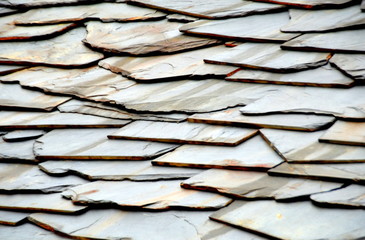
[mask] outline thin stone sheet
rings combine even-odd
[[[5,7],[0,7],[0,16],[5,16],[5,15],[17,13],[18,11],[17,9],[13,9]]]
[[[77,6],[67,6],[43,8],[30,10],[15,20],[15,24],[49,24],[84,21],[95,20],[99,20],[105,22],[117,21],[126,22],[132,21],[153,20],[163,18],[167,15],[166,14],[152,9],[136,7],[122,3],[105,2],[105,3],[90,4]],[[61,16],[58,14],[62,12]]]
[[[3,161],[18,162],[18,161],[31,163],[33,162],[37,162],[37,161],[33,152],[33,146],[35,142],[35,140],[31,140],[20,142],[7,142],[2,139],[4,138],[0,138],[0,160]]]
[[[181,189],[179,180],[169,180],[171,181],[140,182],[118,181],[98,181],[71,188],[63,193],[66,198],[71,198],[74,203],[90,205],[94,204],[98,205],[103,204],[116,204],[122,207],[134,207],[144,209],[165,210],[177,208],[196,209],[218,209],[226,206],[232,201],[231,199],[214,193],[202,192],[193,190]]]
[[[255,116],[251,115],[244,115],[240,112],[240,108],[232,108],[226,110],[208,113],[200,113],[189,116],[188,118],[188,122],[203,123],[225,125],[244,126],[266,128],[283,129],[301,131],[315,131],[326,127],[332,124],[335,120],[335,118],[331,116],[323,116],[311,114],[281,114],[259,115]]]
[[[218,78],[224,78],[229,73],[235,70],[235,67],[227,66],[220,66],[204,63],[203,59],[214,54],[222,52],[227,49],[223,46],[218,46],[169,55],[143,57],[110,57],[99,62],[99,65],[104,68],[111,70],[112,72],[119,73],[130,78],[140,81],[171,81],[175,79],[198,78],[198,79],[215,77]]]
[[[81,42],[86,35],[86,30],[81,27],[72,30],[64,34],[48,40],[31,41],[23,42],[0,42],[0,49],[3,49],[0,53],[0,63],[13,64],[42,65],[62,67],[71,66],[82,66],[89,65],[103,58],[103,54],[93,51],[88,48]]]
[[[324,131],[310,132],[289,131],[269,129],[261,129],[260,131],[269,144],[284,158],[289,162],[294,163],[348,163],[365,162],[365,148],[360,146],[352,146],[324,143],[319,142],[318,139],[323,135]]]
[[[246,68],[285,73],[300,71],[325,65],[330,56],[329,54],[325,53],[289,51],[282,50],[278,44],[266,43],[245,43],[232,48],[227,48],[225,52],[214,55],[204,58],[204,62],[208,63],[230,65]]]
[[[358,145],[365,146],[365,122],[348,122],[339,120],[319,138],[319,141],[323,142],[327,142],[339,144],[352,145]]]
[[[48,175],[40,170],[37,165],[26,164],[4,163],[0,163],[0,190],[3,192],[36,192],[49,193],[60,192],[70,187],[76,186],[82,184],[89,182],[76,176],[57,177],[53,177]]]
[[[361,82],[365,81],[365,54],[343,54],[337,53],[330,59],[330,63],[336,67],[341,71],[352,78]]]
[[[238,127],[222,126],[187,122],[177,123],[144,121],[136,121],[129,124],[108,136],[109,138],[116,139],[146,140],[153,141],[164,142],[211,145],[222,145],[235,146],[250,138],[257,133],[257,129],[240,128]]]
[[[17,8],[28,8],[39,7],[63,5],[74,4],[81,4],[89,2],[96,2],[100,0],[2,0],[4,1],[0,2],[0,6],[3,6]]]
[[[298,36],[298,34],[284,33],[280,31],[280,28],[289,22],[289,15],[287,11],[283,12],[261,15],[255,15],[239,18],[220,20],[204,20],[186,24],[179,29],[185,33],[208,37],[216,37],[238,41],[248,41],[271,42],[277,42],[281,43]]]
[[[201,1],[195,0],[194,1],[188,0],[172,0],[168,1],[160,0],[127,0],[128,3],[132,3],[138,5],[159,9],[166,11],[177,13],[200,18],[216,19],[223,18],[236,17],[278,10],[283,8],[283,6],[273,4],[269,4],[257,3],[249,1],[243,0],[230,0],[222,2],[211,0],[205,0]]]
[[[27,218],[29,214],[30,213],[21,212],[17,212],[4,210],[0,210],[0,232],[2,232],[1,225],[9,225],[13,226],[18,225],[25,221]],[[1,233],[0,236],[3,239],[1,236]]]
[[[356,1],[353,0],[253,0],[256,2],[261,2],[270,3],[281,4],[300,8],[309,9],[333,8],[340,8],[344,6],[349,5]]]
[[[343,185],[339,183],[333,183],[314,180],[297,179],[282,177],[276,177],[268,176],[267,173],[216,169],[211,169],[203,172],[182,182],[181,186],[188,189],[194,189],[204,191],[218,192],[235,198],[252,199],[270,199],[290,201],[293,200],[307,197],[312,194],[329,191],[340,188]]]
[[[125,53],[135,55],[170,53],[189,50],[195,48],[204,47],[219,43],[222,41],[207,38],[188,36],[181,33],[179,29],[183,24],[174,22],[170,22],[166,20],[160,20],[162,21],[148,22],[122,23],[114,22],[110,23],[90,22],[86,23],[86,28],[88,32],[87,36],[84,42],[96,49],[106,52],[118,54]]]
[[[51,232],[38,227],[31,224],[27,223],[16,227],[10,226],[6,226],[0,225],[0,238],[3,239],[8,239],[10,235],[11,236],[15,239],[30,240],[67,240],[68,238],[63,237]]]
[[[12,73],[27,68],[26,66],[10,65],[0,65],[0,76]]]
[[[256,136],[235,147],[225,146],[208,146],[184,145],[171,152],[151,161],[155,165],[185,167],[214,168],[249,170],[259,170],[264,171],[277,165],[283,161],[265,142],[260,136]]]
[[[214,220],[226,223],[255,232],[260,233],[272,238],[285,239],[293,239],[293,235],[298,240],[310,239],[314,240],[325,239],[360,239],[365,237],[365,217],[364,210],[358,209],[342,209],[320,208],[315,206],[308,201],[297,202],[293,203],[281,203],[273,201],[235,201],[233,204],[214,213],[210,217]]]
[[[350,87],[354,85],[354,81],[350,78],[346,76],[339,71],[329,65],[326,65],[321,67],[293,73],[276,73],[264,71],[249,69],[242,69],[231,74],[225,80],[243,82],[248,82],[268,84],[278,84],[289,85],[302,86],[325,87],[340,87],[345,88]]]
[[[363,0],[361,5],[361,9],[364,13],[365,11],[365,1]]]
[[[49,161],[41,163],[38,166],[44,171],[49,174],[57,176],[57,175],[74,174],[92,180],[121,180],[144,181],[160,180],[179,179],[185,179],[193,176],[201,172],[201,170],[188,168],[162,167],[156,166],[152,166],[150,161],[98,161]]]
[[[43,130],[14,130],[16,131],[12,131],[2,136],[3,139],[8,142],[19,142],[28,140],[35,139],[42,136],[47,132]],[[0,112],[0,116],[2,112]]]
[[[158,143],[143,141],[121,140],[111,140],[106,137],[116,131],[118,129],[112,128],[90,128],[88,129],[57,129],[50,132],[37,140],[34,146],[34,153],[38,159],[45,159],[49,160],[54,159],[109,159],[119,160],[123,159],[128,160],[144,160],[159,156],[176,148],[179,145],[163,143]]]
[[[329,51],[337,53],[365,53],[365,29],[358,30],[350,30],[334,32],[326,33],[311,33],[305,34],[287,42],[281,45],[282,49],[295,50],[323,51],[327,52]]]

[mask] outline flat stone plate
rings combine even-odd
[[[357,86],[349,89],[304,87],[286,86],[280,86],[282,87],[266,95],[252,103],[247,105],[239,110],[244,114],[256,114],[279,113],[305,113],[328,114],[343,118],[356,119],[365,119],[365,112],[362,110],[364,106],[365,102],[364,94],[365,88],[364,86]]]
[[[91,128],[89,129],[70,129],[54,130],[40,138],[37,141],[34,145],[34,151],[37,158],[42,159],[112,159],[139,160],[143,160],[152,158],[158,156],[174,149],[178,146],[174,144],[160,143],[156,143],[144,141],[118,140],[110,140],[106,137],[117,130],[114,128]]]
[[[105,118],[101,117],[88,115],[73,113],[61,113],[57,111],[51,112],[31,112],[9,111],[0,111],[0,129],[44,129],[67,128],[84,128],[107,127],[121,127],[130,122],[131,121]]]
[[[359,30],[350,30],[342,31],[327,33],[311,33],[305,34],[287,42],[281,45],[282,49],[297,50],[324,51],[329,51],[337,53],[365,53],[365,29],[361,29]]]
[[[353,0],[329,0],[331,1],[325,0],[253,0],[256,2],[260,2],[273,3],[286,5],[296,7],[308,9],[329,8],[339,8],[346,5],[350,4],[355,1]]]
[[[35,139],[42,136],[46,133],[44,130],[14,130],[16,131],[12,131],[4,135],[3,134],[3,139],[8,142],[19,142],[28,140]],[[0,116],[2,113],[4,112],[0,112]]]
[[[9,65],[0,65],[0,76],[12,73],[27,68],[26,66]]]
[[[267,172],[271,175],[281,176],[296,177],[315,179],[320,179],[329,181],[346,182],[354,182],[364,184],[365,182],[365,164],[363,163],[329,164],[295,164],[283,163],[271,169]]]
[[[245,126],[266,128],[283,129],[301,131],[315,131],[325,127],[331,124],[335,121],[335,118],[330,116],[323,116],[311,114],[276,114],[252,116],[248,115],[244,115],[238,110],[241,108],[233,108],[225,110],[209,113],[205,113],[195,114],[187,118],[189,122],[203,123],[225,125]]]
[[[74,213],[79,212],[86,209],[86,206],[79,206],[72,204],[72,202],[63,198],[60,193],[54,193],[50,194],[11,194],[13,195],[0,194],[0,209],[7,209],[18,210],[50,212],[63,213]]]
[[[4,7],[0,7],[0,16],[2,16],[15,13],[19,11],[17,9],[13,9]],[[1,6],[1,2],[0,4]]]
[[[66,6],[45,8],[30,10],[25,13],[14,22],[17,24],[49,24],[71,22],[94,20],[99,20],[107,22],[114,21],[120,21],[127,22],[132,21],[151,20],[163,18],[167,14],[150,9],[131,6],[124,3],[114,3],[103,3],[74,6]],[[62,12],[62,17],[58,14]]]
[[[184,35],[178,30],[183,24],[175,22],[171,22],[164,20],[155,22],[116,23],[118,22],[109,23],[91,22],[86,24],[88,34],[84,42],[91,46],[104,52],[119,53],[126,53],[136,55],[163,53],[171,53],[207,46],[219,43],[221,41],[207,38],[195,37]]]
[[[334,30],[338,30],[350,28],[359,27],[365,25],[365,17],[360,8],[358,4],[350,7],[341,9],[331,9],[311,11],[306,10],[294,9],[289,9],[290,18],[290,22],[286,25],[280,29],[284,32],[322,32]]]
[[[152,166],[150,161],[47,161],[38,165],[44,171],[52,175],[57,175],[74,174],[92,180],[121,180],[144,181],[178,179],[185,179],[193,176],[201,172],[201,170],[188,168],[162,167],[156,166]]]
[[[348,207],[365,208],[365,186],[357,185],[350,185],[350,186],[340,189],[328,192],[327,192],[316,194],[311,195],[311,200],[318,204],[323,205],[327,205],[339,207],[344,206],[344,207]]]
[[[146,182],[112,181],[97,181],[77,187],[71,188],[63,193],[64,197],[71,198],[74,203],[87,204],[116,204],[122,207],[134,207],[147,209],[164,210],[176,208],[199,209],[218,209],[224,207],[229,204],[232,200],[226,197],[214,193],[202,192],[193,190],[181,189],[179,180],[171,180],[169,181]]]
[[[319,139],[319,141],[323,142],[327,142],[339,144],[352,145],[360,145],[365,146],[365,122],[350,122],[342,121],[338,120],[331,128],[326,131],[324,135],[322,135]]]
[[[365,162],[365,148],[358,146],[351,146],[317,142],[324,131],[310,132],[287,131],[283,130],[264,129],[259,130],[274,149],[289,162],[298,163],[338,163]]]
[[[3,162],[5,159],[6,161],[17,162],[19,161],[24,162],[37,162],[34,155],[33,150],[33,146],[35,142],[35,140],[29,140],[21,142],[7,142],[2,139],[4,138],[0,138],[0,158]]]
[[[97,101],[105,101],[104,97],[110,94],[116,93],[135,84],[135,82],[124,77],[118,74],[113,73],[100,67],[95,66],[93,67],[78,69],[63,69],[44,67],[36,67],[30,68],[7,75],[0,78],[4,82],[18,82],[23,86],[39,89],[46,92],[50,92],[71,95],[86,99]]]
[[[180,28],[180,31],[186,33],[200,35],[200,36],[215,37],[238,41],[283,42],[287,41],[299,35],[297,34],[290,34],[281,32],[280,28],[289,22],[289,16],[288,12],[279,12],[281,13],[276,13],[261,15],[262,14],[239,18],[220,20],[207,20],[197,21],[187,24]]]
[[[4,6],[18,8],[25,8],[38,7],[51,6],[58,5],[77,4],[82,4],[88,2],[97,1],[99,0],[5,0],[0,3],[0,6]]]
[[[337,53],[330,59],[330,63],[332,64],[342,71],[347,75],[356,80],[364,82],[365,78],[365,54],[343,54]]]
[[[41,192],[43,193],[60,192],[70,187],[82,184],[89,182],[76,176],[54,177],[50,176],[43,172],[35,165],[26,164],[4,163],[0,163],[1,168],[0,169],[0,190],[8,192]]]
[[[72,30],[62,35],[48,40],[44,40],[23,42],[0,42],[0,49],[2,49],[0,56],[0,63],[15,64],[29,64],[56,66],[82,66],[91,64],[103,58],[103,54],[95,52],[86,47],[81,41],[86,35],[86,30],[80,27]]]
[[[283,8],[282,6],[271,4],[267,4],[257,3],[249,1],[235,0],[229,0],[224,2],[219,2],[212,0],[195,1],[191,1],[183,0],[185,1],[174,0],[170,1],[156,0],[129,0],[126,2],[153,8],[154,8],[186,15],[202,18],[214,19],[221,18],[235,17],[248,15],[257,13],[270,11]]]
[[[228,207],[222,209],[214,213],[211,218],[218,221],[223,222],[271,237],[282,239],[292,239],[292,236],[299,240],[310,239],[362,239],[365,235],[365,217],[364,210],[335,209],[319,208],[307,201],[291,203],[283,203],[267,201],[236,201]]]
[[[234,73],[226,78],[226,80],[233,81],[244,82],[248,82],[268,84],[276,84],[291,85],[302,86],[325,87],[350,87],[354,85],[354,81],[350,78],[346,76],[339,71],[329,65],[325,65],[325,66],[313,69],[292,73],[276,73],[264,71],[247,69],[243,69]]]
[[[2,239],[6,239],[10,236],[15,239],[30,240],[65,240],[69,239],[55,234],[55,233],[48,231],[33,225],[34,224],[32,224],[27,223],[20,226],[15,227],[13,226],[6,226],[0,225],[0,238]]]
[[[365,1],[363,0],[361,5],[361,9],[364,13],[365,9]]]
[[[204,58],[204,61],[208,63],[232,65],[240,67],[270,71],[287,73],[288,72],[293,72],[318,67],[326,64],[329,55],[325,53],[286,51],[281,49],[280,45],[267,43],[266,44],[260,43],[245,43],[232,48],[227,48],[225,52]]]
[[[343,185],[339,183],[332,183],[314,180],[297,179],[282,177],[272,177],[267,175],[267,173],[216,169],[209,169],[189,179],[182,182],[181,186],[185,188],[206,191],[218,192],[235,198],[258,199],[269,199],[284,200],[288,201],[303,197],[307,197],[312,194],[322,192],[333,190],[341,187]]]
[[[235,147],[223,146],[203,146],[185,145],[178,148],[174,151],[152,161],[153,165],[164,165],[168,166],[210,168],[240,169],[241,170],[253,169],[266,171],[266,170],[275,166],[282,162],[282,160],[264,141],[260,136],[256,136]]]
[[[170,81],[175,79],[198,78],[200,79],[209,77],[224,78],[229,73],[237,69],[236,67],[226,66],[219,66],[211,64],[205,64],[203,59],[209,56],[225,51],[227,47],[221,46],[217,46],[186,52],[169,55],[142,57],[110,57],[99,62],[99,65],[104,68],[111,70],[112,72],[119,73],[133,79],[140,81]]]
[[[256,129],[241,128],[237,127],[212,125],[206,124],[185,122],[179,123],[158,122],[146,121],[136,121],[131,123],[117,131],[107,136],[113,139],[123,139],[144,140],[164,142],[196,144],[217,145],[225,145],[234,146],[239,144],[251,137],[257,133]]]
[[[18,225],[25,221],[27,218],[29,214],[30,213],[21,212],[17,212],[4,210],[0,210],[0,232],[4,231],[1,229],[1,225],[11,225],[13,226]],[[0,235],[1,237],[1,233]]]

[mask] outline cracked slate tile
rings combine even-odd
[[[361,5],[361,9],[364,13],[365,9],[365,1],[363,0],[362,1]]]
[[[152,166],[150,161],[98,161],[50,161],[44,162],[38,165],[42,170],[52,175],[59,175],[72,174],[79,175],[90,180],[121,180],[144,181],[158,180],[181,179],[186,179],[195,175],[201,172],[202,170],[185,168],[165,167]]]
[[[167,20],[173,22],[180,22],[184,23],[193,22],[197,20],[198,20],[200,19],[195,17],[179,14],[170,14],[166,16]]]
[[[346,88],[350,87],[354,85],[354,81],[350,78],[346,76],[339,71],[329,65],[326,65],[321,67],[298,72],[290,73],[276,73],[270,72],[251,69],[242,69],[231,74],[225,79],[230,81],[245,82],[260,83],[269,84],[276,84],[291,85],[302,86],[325,87],[339,87]]]
[[[93,51],[88,48],[81,42],[86,35],[86,30],[82,26],[69,31],[64,34],[48,40],[31,41],[23,42],[0,42],[0,49],[3,49],[0,53],[0,63],[15,64],[38,65],[42,65],[62,67],[71,66],[82,66],[89,65],[103,58],[103,54]]]
[[[138,81],[171,81],[176,79],[189,78],[198,78],[198,79],[215,77],[220,78],[224,78],[229,73],[235,70],[235,67],[227,66],[220,66],[204,63],[203,59],[214,54],[225,51],[227,49],[223,46],[216,46],[170,55],[139,57],[110,57],[99,62],[99,65],[104,68],[108,69],[113,72],[118,73]]]
[[[95,66],[89,68],[77,69],[63,69],[44,67],[36,67],[30,68],[7,75],[0,78],[1,82],[19,82],[22,86],[40,89],[45,92],[58,93],[68,95],[76,96],[80,98],[98,101],[105,101],[104,97],[110,94],[116,93],[137,83],[124,77],[99,67]]]
[[[10,236],[14,239],[31,240],[67,240],[68,238],[56,235],[56,234],[33,225],[33,224],[26,223],[16,227],[12,226],[6,226],[0,225],[0,238],[3,239],[9,239],[9,235]]]
[[[154,20],[164,18],[167,14],[151,9],[132,6],[122,3],[104,2],[106,3],[100,3],[75,6],[66,6],[34,9],[28,11],[15,20],[15,23],[24,25],[35,24],[49,24],[71,22],[76,22],[94,20],[99,20],[104,22],[119,21],[124,22],[148,20]],[[62,17],[58,14],[62,12]]]
[[[365,122],[350,122],[338,120],[339,121],[336,121],[334,125],[325,132],[319,139],[319,141],[339,144],[352,145],[358,145],[365,146]]]
[[[113,133],[108,135],[109,138],[114,139],[146,140],[150,141],[178,143],[212,145],[220,145],[235,146],[252,137],[257,133],[257,129],[242,128],[236,127],[212,125],[207,124],[184,122],[176,123],[145,121],[135,121],[121,128]]]
[[[257,115],[244,115],[239,111],[240,107],[215,112],[207,113],[200,113],[189,116],[188,119],[189,122],[202,123],[225,125],[242,126],[266,128],[281,129],[301,131],[315,131],[323,128],[327,126],[332,124],[336,120],[333,116],[328,116],[309,114],[281,114]]]
[[[365,148],[358,146],[351,146],[317,142],[324,131],[310,132],[304,132],[267,129],[261,129],[260,131],[264,137],[275,150],[279,154],[289,162],[292,163],[348,163],[365,162]]]
[[[359,5],[355,5],[346,8],[340,9],[329,9],[312,11],[308,10],[294,9],[289,9],[290,18],[290,22],[286,25],[281,28],[281,31],[286,32],[297,32],[301,33],[306,32],[322,32],[355,28],[363,27],[365,24],[365,17],[360,8]]]
[[[208,146],[188,145],[184,145],[171,152],[151,161],[155,165],[169,166],[186,167],[213,168],[233,169],[248,170],[248,169],[265,171],[279,164],[283,161],[282,158],[271,149],[260,136],[256,136],[235,147],[227,146]]]
[[[347,75],[356,80],[360,82],[361,82],[365,81],[365,54],[343,54],[337,53],[330,59],[330,63],[332,64]]]
[[[200,18],[216,19],[223,18],[236,17],[248,15],[252,14],[263,13],[282,9],[284,7],[273,4],[257,3],[249,1],[235,0],[229,0],[224,2],[219,2],[212,0],[196,1],[186,0],[181,1],[177,0],[164,1],[162,0],[127,0],[128,3],[144,6],[152,8],[159,9],[170,12],[177,13]]]
[[[17,212],[4,210],[0,210],[0,237],[2,238],[5,236],[1,237],[1,231],[2,233],[3,229],[1,229],[2,225],[8,225],[12,226],[19,225],[24,222],[27,218],[29,214],[30,213],[21,212]],[[4,239],[6,239],[5,237]]]
[[[256,114],[279,113],[305,113],[328,114],[342,118],[355,119],[365,119],[365,113],[364,108],[365,102],[364,93],[365,87],[361,86],[356,86],[349,89],[327,88],[301,87],[293,86],[282,86],[275,91],[272,91],[256,101],[248,104],[239,110],[244,114]]]
[[[344,188],[332,191],[314,194],[310,197],[313,202],[322,206],[345,207],[365,208],[365,186],[357,185],[351,185]]]
[[[282,49],[295,50],[323,51],[327,52],[344,53],[365,53],[365,29],[361,29],[359,30],[348,30],[335,32],[325,33],[308,33],[300,36],[285,43],[281,45]]]
[[[83,4],[89,2],[96,2],[99,0],[2,0],[4,1],[0,2],[0,6],[3,6],[15,8],[29,8],[38,7],[55,6],[59,6],[71,4]]]
[[[280,28],[289,22],[289,16],[288,12],[281,12],[279,13],[274,13],[262,15],[255,15],[239,18],[220,20],[204,20],[186,24],[180,28],[180,31],[190,34],[208,37],[217,37],[230,40],[241,41],[275,42],[281,43],[298,36],[298,34],[286,33],[281,32]]]
[[[42,136],[47,132],[43,130],[14,130],[16,131],[12,131],[2,136],[3,139],[7,142],[20,142],[28,140],[35,139]],[[2,112],[0,112],[0,116]]]
[[[39,159],[51,160],[54,159],[63,159],[67,160],[72,159],[94,159],[98,160],[102,159],[115,160],[144,160],[159,156],[174,149],[180,145],[142,141],[124,140],[111,140],[106,137],[115,131],[115,128],[90,128],[88,129],[59,129],[53,130],[37,140],[34,146],[34,152],[38,160]]]
[[[166,53],[171,53],[209,46],[220,43],[221,41],[212,39],[185,35],[178,30],[183,24],[174,22],[170,22],[166,20],[160,20],[162,21],[148,22],[120,23],[116,22],[109,23],[91,22],[86,23],[86,28],[88,33],[84,42],[93,48],[97,49],[104,52],[114,53],[118,54],[125,53],[133,55],[138,55]]]
[[[144,209],[165,210],[178,208],[191,209],[218,209],[227,206],[232,200],[229,198],[213,193],[204,192],[184,189],[180,187],[180,180],[171,180],[167,181],[146,182],[114,181],[97,181],[82,185],[70,188],[67,191],[63,192],[63,196],[71,199],[73,203],[90,205],[115,204],[121,207],[132,207]]]
[[[60,192],[70,187],[71,187],[89,182],[76,176],[54,177],[50,176],[43,172],[35,165],[26,164],[4,163],[0,163],[1,168],[0,173],[1,173],[0,182],[0,190],[7,193],[10,192],[34,192],[49,193]]]
[[[35,156],[33,152],[33,146],[35,142],[35,140],[29,140],[21,142],[7,142],[2,139],[4,138],[0,138],[0,161],[20,162],[24,162],[31,163],[37,162],[39,161],[35,159]]]
[[[328,53],[323,53],[291,51],[282,50],[278,44],[266,43],[245,43],[232,48],[227,48],[224,52],[204,58],[205,63],[231,65],[246,68],[285,73],[290,72],[294,72],[318,67],[326,64],[330,56]]]
[[[19,11],[16,9],[9,8],[5,7],[1,7],[0,5],[0,16],[5,16],[11,14],[17,13]],[[1,2],[0,4],[1,6]]]
[[[27,68],[26,66],[10,65],[1,65],[0,63],[0,76],[1,76],[12,73],[17,71],[22,70]]]
[[[334,8],[340,8],[349,5],[353,4],[357,0],[329,0],[331,1],[325,0],[254,0],[252,1],[259,2],[270,3],[281,4],[300,8],[309,9]]]
[[[188,189],[192,189],[204,191],[217,192],[234,198],[253,199],[272,199],[286,201],[291,201],[307,197],[312,194],[329,191],[340,188],[343,184],[339,183],[323,182],[324,181],[301,179],[296,179],[284,177],[273,177],[261,172],[242,171],[215,169],[210,169],[199,174],[182,182],[181,186]]]
[[[300,240],[309,239],[359,239],[364,238],[365,234],[364,222],[365,218],[364,210],[360,209],[330,209],[317,207],[307,201],[291,203],[282,203],[264,200],[265,201],[236,201],[228,207],[221,209],[209,217],[216,221],[227,223],[242,228],[259,233],[272,238],[285,239],[296,239]]]

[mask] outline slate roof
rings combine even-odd
[[[256,239],[316,240],[365,239],[365,0],[107,0],[0,0],[0,240],[59,240],[64,239],[111,240],[122,239],[145,240],[229,240]]]

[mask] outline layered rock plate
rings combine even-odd
[[[324,135],[321,136],[319,140],[323,142],[327,142],[340,144],[351,145],[360,145],[365,146],[365,122],[350,122],[342,121],[338,120],[331,128],[326,131]]]

